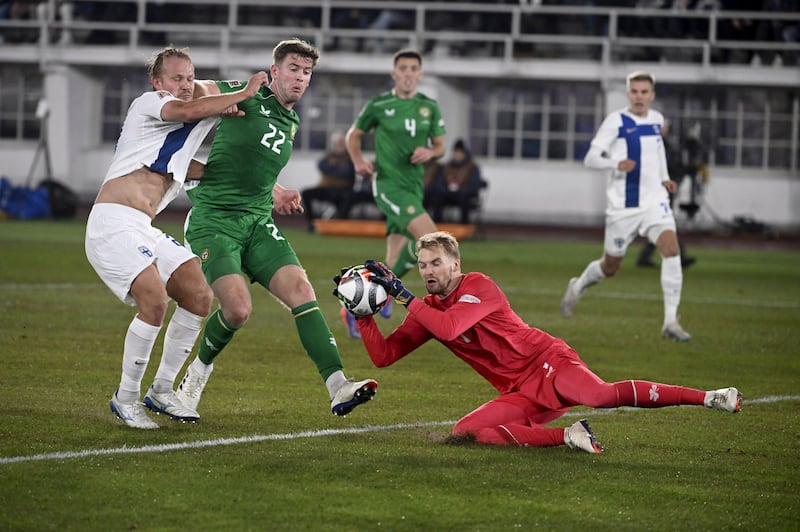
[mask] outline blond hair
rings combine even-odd
[[[171,57],[188,60],[191,63],[191,58],[189,55],[189,47],[179,48],[169,46],[158,52],[154,52],[146,63],[146,69],[151,79],[160,79],[163,74],[163,64],[165,58]]]
[[[460,261],[460,255],[459,244],[456,238],[450,233],[446,231],[437,231],[423,235],[417,240],[416,247],[416,252],[418,255],[421,249],[428,249],[441,248],[445,254],[452,258]]]
[[[631,82],[636,81],[649,81],[651,85],[654,89],[656,83],[654,75],[648,72],[644,71],[636,71],[629,74],[626,78],[626,88],[630,88]]]

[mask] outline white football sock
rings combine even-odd
[[[588,264],[578,279],[574,286],[579,296],[583,295],[583,292],[590,287],[604,280],[606,277],[601,268],[601,259],[597,259]]]
[[[336,392],[347,380],[342,370],[338,370],[329,376],[326,380],[326,386],[329,392],[330,397],[332,400]]]
[[[152,349],[161,327],[149,325],[136,316],[132,321],[128,328],[124,343],[122,370],[122,375],[117,396],[120,402],[124,404],[130,404],[139,400],[141,392],[141,382],[147,367]]]
[[[213,370],[215,364],[206,364],[199,359],[199,357],[196,357],[191,364],[192,369],[204,377],[208,377]]]
[[[661,272],[661,284],[663,293],[664,305],[664,324],[672,323],[677,320],[677,311],[680,303],[683,278],[680,255],[666,258],[662,257]]]
[[[164,346],[161,360],[153,384],[155,391],[159,393],[164,393],[173,389],[174,382],[190,353],[201,330],[204,318],[194,314],[180,307],[177,307],[167,327],[164,340]]]

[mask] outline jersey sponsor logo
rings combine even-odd
[[[419,108],[418,112],[421,117],[425,118],[429,118],[431,115],[431,109],[423,106]]]
[[[385,109],[384,111],[386,116],[389,117],[393,117],[395,114],[395,109]]]
[[[241,81],[235,80],[231,80],[226,82],[229,87],[233,88],[242,86],[242,85]]]
[[[145,256],[149,257],[153,257],[153,253],[152,252],[148,247],[144,246],[140,246],[137,248],[139,252]]]
[[[555,370],[555,368],[550,365],[546,362],[544,362],[542,367],[546,372],[545,378],[549,378]]]
[[[199,257],[203,263],[207,262],[210,256],[210,252],[208,248],[206,248],[200,253]]]
[[[267,109],[262,105],[260,107],[260,114],[264,115],[265,116],[270,116],[270,114],[271,110]]]
[[[458,300],[459,302],[474,303],[480,303],[481,301],[478,297],[468,294],[466,294],[461,296]]]

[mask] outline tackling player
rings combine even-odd
[[[709,391],[639,380],[606,383],[590,370],[575,351],[562,340],[526,324],[511,308],[506,296],[492,279],[481,273],[461,273],[459,243],[448,232],[433,232],[417,240],[418,269],[429,294],[422,299],[415,297],[389,269],[376,261],[366,261],[365,266],[376,275],[371,280],[382,285],[408,312],[402,323],[385,338],[372,316],[356,319],[363,342],[372,361],[378,367],[390,366],[431,339],[437,340],[468,364],[496,388],[500,395],[460,419],[453,428],[454,439],[473,439],[479,443],[500,445],[551,446],[562,445],[592,453],[603,451],[585,419],[567,428],[550,428],[542,426],[563,415],[569,408],[580,405],[596,408],[612,408],[624,406],[655,408],[677,405],[696,405],[731,412],[740,411],[741,395],[735,387]]]
[[[647,72],[634,72],[627,76],[627,89],[628,107],[611,113],[606,117],[592,141],[584,162],[587,167],[608,171],[604,251],[602,257],[589,263],[579,277],[571,278],[561,302],[561,312],[566,317],[572,316],[576,304],[588,288],[617,273],[627,250],[637,233],[655,244],[662,257],[661,276],[664,310],[662,336],[681,342],[689,341],[691,337],[679,324],[677,313],[681,297],[683,277],[676,225],[668,194],[676,191],[678,184],[669,177],[661,129],[665,126],[662,114],[649,108],[655,97],[655,78]]]
[[[250,97],[268,80],[265,71],[254,74],[246,85],[231,93],[194,99],[194,67],[186,49],[167,48],[153,55],[146,66],[155,90],[141,95],[131,103],[120,134],[112,162],[88,217],[85,239],[85,249],[88,260],[103,281],[121,301],[138,309],[128,329],[124,343],[121,381],[110,402],[111,411],[131,427],[143,429],[159,428],[157,424],[148,418],[140,401],[140,386],[155,342],[163,323],[169,298],[176,301],[177,307],[167,327],[161,361],[153,383],[145,397],[145,405],[180,421],[194,421],[199,418],[194,409],[186,408],[174,395],[172,385],[199,333],[203,320],[210,311],[212,296],[195,256],[172,237],[152,226],[152,220],[178,193],[185,180],[190,161],[221,113]]]
[[[422,75],[422,57],[417,51],[401,50],[394,54],[394,65],[391,75],[395,84],[394,89],[374,97],[368,101],[346,134],[347,148],[355,166],[356,173],[372,179],[374,200],[386,219],[386,262],[400,278],[415,266],[414,243],[417,238],[436,229],[434,222],[423,206],[425,162],[442,157],[445,150],[444,137],[445,131],[444,122],[437,102],[416,90]],[[361,150],[363,135],[374,129],[376,158],[375,164],[365,158]],[[342,309],[351,337],[358,338],[358,332],[351,315]],[[392,309],[390,299],[380,313],[388,319]]]

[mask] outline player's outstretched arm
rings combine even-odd
[[[193,122],[205,118],[222,114],[231,107],[254,96],[261,86],[269,84],[268,77],[264,70],[252,75],[245,87],[239,91],[222,94],[216,89],[217,93],[187,101],[177,99],[166,103],[161,110],[161,118],[166,121],[173,122]],[[195,93],[212,90],[205,80],[195,84]],[[236,115],[244,115],[239,110]]]

